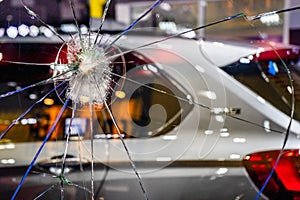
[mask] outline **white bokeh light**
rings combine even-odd
[[[0,28],[0,38],[4,36],[5,32],[5,28]]]
[[[18,31],[17,27],[13,26],[10,26],[6,31],[8,37],[11,38],[16,38],[18,35]]]
[[[23,37],[26,37],[29,33],[30,31],[28,26],[24,24],[21,24],[18,28],[19,35]]]
[[[32,38],[33,37],[37,37],[39,34],[39,28],[37,26],[33,25],[31,27],[30,25],[29,31],[30,29],[29,34]]]

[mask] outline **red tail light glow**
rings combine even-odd
[[[274,50],[264,51],[258,54],[254,55],[254,60],[262,61],[275,60],[279,60],[279,58],[284,59],[294,60],[298,60],[299,58],[300,52],[298,48],[289,49],[291,48],[287,49],[279,49],[275,51]]]
[[[281,158],[276,168],[272,177],[264,190],[264,194],[271,199],[283,199],[287,200],[291,199],[296,200],[300,200],[300,159],[299,150],[285,150],[281,156]],[[245,156],[243,163],[249,175],[256,186],[260,189],[269,175],[276,162],[277,157],[279,156],[280,150],[275,150],[273,151],[268,151],[255,153]]]

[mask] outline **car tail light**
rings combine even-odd
[[[270,180],[266,186],[263,192],[265,195],[271,199],[287,199],[300,200],[300,159],[299,150],[285,150],[281,156],[280,160]],[[255,153],[248,155],[244,157],[243,163],[248,173],[252,180],[259,189],[262,187],[270,173],[276,162],[277,157],[279,156],[280,150],[275,150],[273,151],[268,151]]]

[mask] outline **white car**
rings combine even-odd
[[[1,88],[0,93],[0,151],[0,197],[5,199],[173,199],[298,199],[300,195],[299,164],[299,81],[299,47],[269,42],[246,44],[248,43],[161,36],[146,32],[132,32],[115,36],[95,34],[60,35],[65,42],[43,38],[0,39]]]

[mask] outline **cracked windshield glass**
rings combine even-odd
[[[150,0],[0,0],[0,169],[0,199],[62,199],[98,200],[115,199],[197,199],[201,200],[222,199],[285,199],[300,199],[299,156],[300,142],[300,59],[300,0]]]

